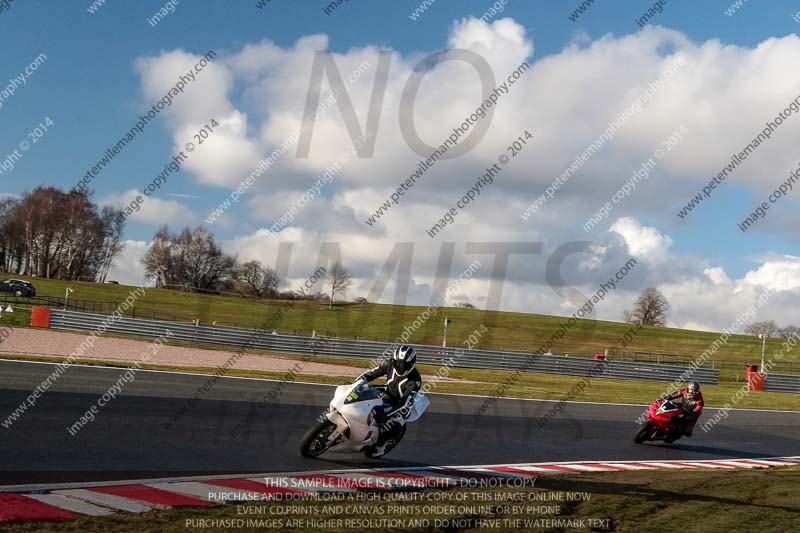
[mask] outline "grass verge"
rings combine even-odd
[[[451,346],[459,346],[482,323],[491,330],[476,343],[475,348],[534,351],[557,331],[566,318],[556,316],[450,308],[444,308],[418,328],[410,327],[426,307],[339,302],[332,312],[324,302],[251,299],[222,295],[203,295],[164,289],[149,289],[135,304],[136,317],[147,318],[154,316],[188,322],[198,318],[204,323],[253,328],[259,326],[269,317],[279,314],[282,318],[277,330],[288,333],[309,334],[313,331],[320,335],[390,341],[396,339],[406,325],[415,331],[409,341],[415,343],[442,345],[442,317],[447,316],[454,320],[447,330]],[[554,353],[586,356],[608,349],[612,358],[619,358],[625,350],[663,354],[662,363],[685,363],[669,355],[678,353],[695,359],[720,335],[716,333],[648,326],[638,329],[621,322],[581,320],[552,348]],[[133,289],[127,286],[55,280],[8,275],[28,280],[35,284],[38,294],[63,297],[67,286],[74,289],[72,299],[123,302]],[[715,368],[732,369],[743,375],[745,363],[755,363],[761,360],[761,342],[753,336],[733,335],[712,357]],[[775,371],[798,371],[800,367],[800,348],[787,354]],[[768,339],[766,348],[768,356],[780,347],[780,339]],[[626,332],[633,336],[629,343],[622,342]]]

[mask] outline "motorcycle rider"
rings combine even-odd
[[[674,400],[678,398],[682,398],[682,407],[685,414],[683,421],[684,436],[692,437],[693,429],[702,412],[704,405],[703,397],[700,391],[700,385],[696,382],[691,382],[687,387],[667,396],[666,400]]]
[[[416,353],[413,347],[404,345],[396,348],[393,352],[391,357],[386,359],[378,366],[361,374],[354,383],[365,383],[370,382],[382,376],[386,376],[387,381],[383,409],[376,413],[376,419],[380,428],[379,443],[384,441],[386,437],[399,430],[405,423],[406,419],[410,414],[416,394],[422,387],[421,375],[415,366],[416,362]]]

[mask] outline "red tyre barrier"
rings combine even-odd
[[[35,327],[50,328],[50,317],[51,315],[49,307],[33,307],[31,315],[31,326]]]
[[[748,383],[748,391],[764,391],[764,374],[758,372],[758,365],[746,365],[746,379]]]

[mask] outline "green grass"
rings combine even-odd
[[[589,380],[582,390],[572,391],[582,379],[578,377],[531,373],[522,373],[511,387],[498,394],[498,385],[511,377],[512,372],[496,371],[488,373],[482,370],[452,368],[448,377],[465,381],[455,382],[437,382],[430,392],[533,399],[642,404],[649,404],[666,391],[666,384],[657,382],[623,381],[597,378]],[[800,410],[800,400],[796,395],[764,392],[752,392],[731,406],[738,408],[785,410]],[[225,375],[280,380],[288,380],[339,385],[353,381],[352,376],[336,376],[309,374],[297,374],[293,378],[286,372],[230,369]],[[722,407],[729,403],[744,384],[729,382],[714,386],[703,386],[706,407]],[[149,369],[214,374],[217,368],[157,365],[147,364],[141,368]],[[9,354],[0,354],[0,359],[14,359],[53,362],[65,362],[66,358]],[[327,362],[359,368],[366,368],[366,362],[358,360],[327,359],[322,361],[315,357],[314,362]],[[82,359],[79,364],[127,368],[124,363]],[[439,367],[419,365],[424,381],[431,381],[429,377],[435,374]],[[279,356],[296,360],[310,360],[299,356]],[[489,413],[493,413],[495,406],[489,408]],[[613,397],[608,391],[614,391]]]
[[[539,530],[544,531],[586,531],[591,529],[525,527],[502,520],[529,519],[585,519],[608,520],[606,530],[662,533],[686,528],[709,533],[739,531],[797,531],[800,508],[800,467],[784,467],[776,469],[728,470],[676,470],[612,472],[538,478],[533,487],[457,489],[436,493],[445,500],[434,500],[430,491],[420,499],[402,501],[392,494],[369,500],[351,498],[340,502],[320,501],[257,502],[240,505],[231,504],[198,509],[186,508],[100,518],[84,518],[60,524],[32,523],[12,525],[4,529],[16,532],[42,532],[71,531],[84,533],[117,532],[123,533],[166,532],[185,532],[200,520],[243,519],[245,526],[235,531],[264,531],[268,529],[247,526],[247,519],[264,520],[284,520],[282,526],[270,530],[320,530],[313,527],[296,528],[287,526],[288,519],[321,520],[333,526],[323,529],[331,532],[368,530],[360,527],[335,527],[335,520],[392,518],[396,520],[427,519],[431,526],[428,531],[481,531],[475,528],[444,529],[442,521],[449,519],[499,520],[499,527],[491,531]],[[542,498],[544,494],[558,494],[562,501],[530,498],[533,492]],[[514,494],[523,501],[510,501],[496,498]],[[210,527],[202,531],[231,531],[221,527]]]
[[[135,303],[136,317],[173,318],[187,322],[199,318],[201,322],[244,327],[257,327],[283,311],[283,317],[276,327],[280,332],[323,335],[374,340],[393,340],[423,312],[425,307],[369,304],[341,303],[331,312],[324,302],[299,301],[290,303],[278,300],[257,300],[228,296],[201,295],[162,289],[151,289]],[[448,346],[460,346],[482,323],[490,330],[475,344],[476,348],[534,351],[556,332],[566,318],[542,315],[448,308],[442,309],[413,333],[409,342],[428,344],[442,344],[442,318],[447,316],[454,320],[448,330]],[[586,356],[608,350],[611,358],[620,358],[624,350],[664,354],[661,363],[679,362],[670,354],[684,355],[694,359],[709,347],[719,334],[671,328],[645,327],[639,331],[631,343],[623,348],[620,340],[632,327],[624,323],[583,320],[570,330],[553,348],[553,353]],[[760,341],[752,336],[734,335],[716,353],[707,366],[719,367],[732,380],[743,378],[745,363],[758,363],[762,357]],[[133,287],[29,278],[36,285],[38,294],[63,297],[65,288],[70,285],[75,291],[69,298],[121,302],[128,296]],[[785,355],[775,372],[800,370],[800,346]],[[780,348],[781,340],[771,338],[767,343],[767,356]]]

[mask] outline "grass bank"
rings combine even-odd
[[[393,340],[423,312],[425,307],[373,304],[339,303],[332,312],[324,302],[247,299],[233,296],[195,294],[163,289],[151,289],[134,303],[136,317],[157,317],[188,322],[198,319],[203,323],[253,328],[279,313],[282,317],[277,328],[280,332],[323,335],[374,340]],[[660,363],[680,363],[697,357],[717,339],[720,334],[672,328],[644,327],[637,331],[628,324],[617,322],[581,320],[553,348],[553,353],[586,356],[608,350],[611,358],[619,358],[627,351],[661,354]],[[442,320],[445,315],[453,320],[448,329],[448,345],[458,346],[483,324],[490,330],[474,346],[478,348],[524,351],[533,351],[554,334],[566,319],[558,316],[447,308],[440,309],[436,315],[414,331],[409,342],[437,345],[442,343]],[[123,302],[133,288],[126,286],[20,277],[34,283],[39,295],[63,297],[67,287],[74,288],[71,299]],[[752,336],[734,335],[714,354],[708,365],[743,377],[745,363],[758,363],[761,358],[761,342]],[[787,353],[775,371],[800,371],[800,348]],[[778,338],[767,341],[767,356],[781,347]],[[0,322],[12,320],[18,325],[25,324],[26,317],[4,315]],[[623,347],[623,338],[629,333],[633,339]]]

